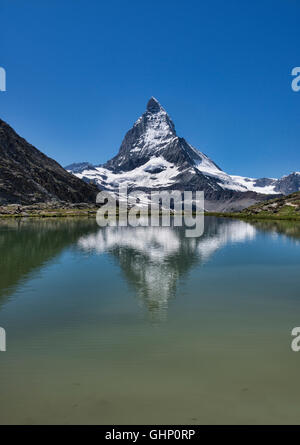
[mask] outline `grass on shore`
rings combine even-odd
[[[0,218],[44,218],[63,217],[61,218],[70,217],[78,217],[83,216],[88,217],[96,215],[97,209],[93,210],[88,210],[76,209],[68,210],[64,209],[60,210],[56,209],[52,210],[50,209],[46,211],[31,212],[9,213],[0,213]]]
[[[205,212],[205,215],[210,216],[214,216],[228,218],[233,218],[247,220],[281,220],[296,221],[300,221],[300,216],[299,216],[292,214],[293,215],[285,214],[271,214],[268,212],[262,212],[258,214],[250,214],[238,212],[230,212],[226,213],[218,212]]]
[[[45,211],[8,214],[0,214],[0,218],[55,218],[78,217],[95,217],[97,209],[92,210],[74,209],[70,210],[62,209],[60,210],[56,209],[50,210]],[[296,214],[290,210],[292,209],[286,209],[286,211],[283,211],[278,214],[271,214],[268,212],[260,212],[259,214],[255,214],[243,212],[229,212],[225,213],[221,212],[205,212],[205,216],[213,216],[225,218],[231,218],[247,220],[277,220],[300,221],[300,215],[294,215]],[[119,216],[118,211],[116,216]]]

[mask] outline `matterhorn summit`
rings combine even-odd
[[[165,148],[176,139],[175,127],[172,121],[166,112],[156,99],[153,96],[148,102],[146,111],[135,123],[131,129],[127,133],[121,145],[118,155],[104,165],[105,167],[120,171],[127,171],[142,165],[153,156],[158,155]]]

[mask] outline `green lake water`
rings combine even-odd
[[[93,219],[1,220],[0,225],[0,324],[7,332],[7,351],[0,353],[0,424],[8,424],[220,424],[300,423],[300,354],[291,350],[291,330],[300,323],[300,224],[288,222],[248,222],[223,218],[205,217],[205,234],[199,238],[186,238],[182,228],[121,227],[99,228]]]

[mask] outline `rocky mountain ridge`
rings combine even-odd
[[[67,171],[55,161],[44,154],[21,137],[6,123],[0,118],[0,205],[4,205],[16,203],[27,205],[42,202],[54,202],[61,201],[69,203],[78,203],[82,202],[91,203],[95,203],[96,195],[99,190],[95,185],[88,184]]]

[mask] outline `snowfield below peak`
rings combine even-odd
[[[273,182],[268,183],[269,185],[260,186],[258,185],[260,180],[259,179],[243,177],[241,176],[232,175],[231,178],[238,184],[250,191],[253,191],[258,193],[267,194],[277,194],[281,193],[277,191],[275,189],[276,184],[276,180],[272,179],[269,180]]]
[[[152,189],[153,188],[167,187],[173,184],[179,172],[179,169],[161,157],[154,157],[144,164],[130,171],[120,172],[114,172],[102,167],[96,167],[95,170],[84,170],[80,173],[77,173],[77,176],[82,179],[95,183],[104,189],[113,191],[120,186],[125,184],[130,190],[138,184],[139,184],[146,188]]]

